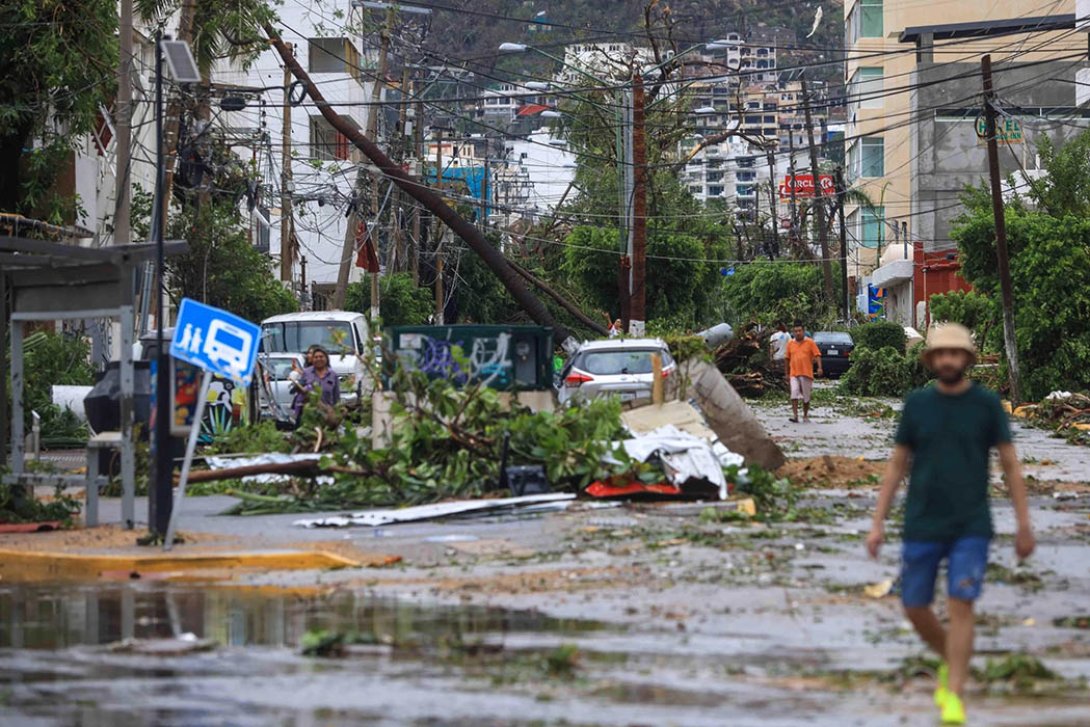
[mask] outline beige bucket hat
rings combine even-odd
[[[955,323],[934,324],[928,331],[924,348],[921,354],[921,358],[926,365],[930,365],[930,354],[937,350],[946,349],[956,349],[963,350],[969,353],[971,357],[971,363],[975,364],[977,357],[977,352],[970,332],[965,326]]]

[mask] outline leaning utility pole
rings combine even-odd
[[[814,134],[807,80],[803,78],[801,83],[804,103],[805,119],[808,132],[808,142],[814,189],[814,216],[818,234],[820,252],[822,260],[823,288],[824,300],[828,303],[834,302],[835,298],[831,264],[828,247],[828,231],[826,227],[823,189],[820,180],[820,172]]]
[[[998,156],[996,113],[993,105],[994,95],[992,76],[991,54],[982,56],[981,62],[984,100],[985,127],[997,250],[998,275],[1000,280],[1005,350],[1009,369],[1010,399],[1015,406],[1021,402],[1020,376],[1014,319],[1013,296],[1005,224],[1005,215]]]
[[[849,322],[851,309],[847,270],[847,240],[844,210],[846,194],[846,188],[843,177],[842,168],[838,166],[835,173],[835,189],[838,199],[837,205],[839,225],[839,237],[840,247],[839,254],[841,267],[840,276],[842,287],[843,319],[845,323]]]
[[[295,254],[292,232],[292,194],[293,190],[292,147],[291,133],[292,129],[290,92],[292,76],[289,66],[285,63],[283,83],[281,174],[280,267],[280,278],[290,289],[293,281],[293,265]],[[285,44],[288,53],[293,53],[295,47],[291,43]]]
[[[446,225],[473,250],[497,277],[518,304],[540,325],[552,328],[556,338],[567,351],[573,351],[580,345],[564,325],[557,321],[540,299],[527,289],[522,280],[499,251],[480,232],[477,228],[462,217],[437,194],[398,166],[369,138],[339,116],[297,61],[287,53],[283,42],[271,25],[265,24],[264,29],[274,47],[285,61],[290,64],[294,75],[305,84],[308,94],[323,117],[368,157],[384,175]]]
[[[132,85],[133,31],[133,0],[121,0],[119,19],[119,39],[120,57],[118,71],[118,89],[115,113],[115,124],[117,132],[116,180],[114,227],[113,245],[131,243],[130,219],[131,215],[130,176],[131,156]]]
[[[646,315],[646,277],[647,161],[645,129],[645,99],[644,88],[640,69],[636,68],[633,74],[632,135],[633,194],[632,210],[632,285],[628,333],[634,336],[641,336],[645,333]]]

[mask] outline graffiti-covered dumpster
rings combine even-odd
[[[387,346],[398,358],[399,362],[437,378],[446,378],[461,384],[482,382],[491,388],[503,391],[544,391],[552,388],[553,333],[551,328],[523,325],[470,325],[400,326],[387,329]]]

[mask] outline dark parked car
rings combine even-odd
[[[854,344],[850,334],[844,332],[824,331],[819,331],[813,334],[813,339],[821,354],[822,365],[826,376],[835,378],[846,372],[851,364],[851,354],[854,348]]]

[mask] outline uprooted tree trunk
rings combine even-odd
[[[748,464],[756,464],[768,470],[776,470],[786,462],[784,454],[767,432],[744,400],[717,369],[709,363],[698,360],[691,360],[681,365],[679,376],[670,378],[675,388],[671,395],[676,394],[681,399],[694,398],[704,414],[709,426],[728,449],[742,455]]]
[[[498,278],[519,305],[538,323],[552,328],[565,350],[574,351],[578,343],[565,326],[556,320],[541,300],[526,288],[519,276],[500,251],[490,244],[476,227],[460,215],[439,196],[420,180],[405,172],[362,132],[346,122],[325,99],[296,59],[287,49],[277,32],[269,25],[265,25],[265,31],[284,62],[305,86],[316,107],[327,121],[358,148],[378,167],[379,171],[449,227],[479,256]]]

